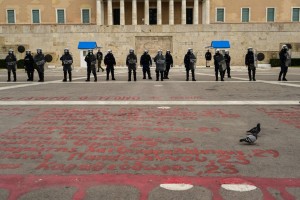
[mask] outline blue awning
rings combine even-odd
[[[211,47],[214,48],[230,48],[230,42],[228,41],[212,41],[211,43]]]
[[[93,49],[97,48],[97,43],[93,41],[87,41],[89,42],[85,41],[82,41],[78,43],[78,49]]]

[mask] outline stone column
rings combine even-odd
[[[101,8],[102,4],[102,0],[97,0],[96,3],[96,21],[97,25],[103,25],[102,22],[102,10]]]
[[[101,21],[102,25],[104,25],[105,11],[103,10],[105,10],[104,6],[104,2],[102,0],[100,4],[101,4]]]
[[[186,0],[182,0],[181,15],[181,24],[186,24]]]
[[[205,23],[208,24],[210,24],[210,0],[206,0],[205,5],[206,10],[205,8],[206,11],[205,14],[205,21],[206,19]]]
[[[160,25],[162,24],[162,12],[161,7],[162,5],[161,0],[157,0],[157,24]]]
[[[113,25],[113,21],[112,16],[113,18],[112,13],[112,0],[107,0],[107,5],[108,19],[108,25]]]
[[[144,23],[145,25],[149,25],[149,0],[145,0],[144,8],[145,6],[144,15],[145,13],[144,19]]]
[[[169,25],[174,25],[174,0],[169,0]]]
[[[206,21],[205,16],[205,9],[206,11],[205,3],[206,5],[205,0],[203,0],[202,3],[202,24],[205,24]]]
[[[124,0],[120,0],[120,25],[125,25],[125,7]]]
[[[199,24],[198,20],[199,18],[199,0],[194,0],[194,7],[193,20],[193,24]]]
[[[132,0],[132,25],[137,25],[137,1],[136,0]]]

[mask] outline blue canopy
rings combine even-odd
[[[78,49],[93,49],[97,48],[97,43],[93,41],[87,41],[89,42],[85,41],[80,41],[78,44]]]
[[[211,47],[214,48],[230,48],[230,42],[228,41],[212,41],[211,43]]]

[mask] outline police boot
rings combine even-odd
[[[30,81],[33,81],[34,77],[34,72],[33,70],[30,74]]]
[[[131,81],[131,76],[132,72],[130,71],[128,71],[128,81]]]
[[[215,76],[216,80],[214,81],[218,81],[218,72],[215,72]]]
[[[72,72],[70,70],[69,75],[69,82],[72,82]]]
[[[90,80],[90,73],[87,73],[87,77],[86,82],[89,82]]]
[[[282,81],[287,81],[286,76],[286,72],[284,72],[283,75]]]
[[[137,71],[133,71],[134,82],[135,81],[137,81],[136,72]]]
[[[11,72],[8,72],[8,78],[7,82],[10,82],[11,80]]]
[[[95,70],[92,72],[94,77],[94,82],[97,82],[97,77],[96,70]]]
[[[252,81],[251,75],[251,71],[250,70],[248,71],[249,81]]]
[[[156,81],[159,81],[159,72],[157,70],[156,75]]]
[[[168,76],[168,72],[166,70],[164,73],[164,79],[169,79]]]
[[[31,81],[31,71],[30,73],[27,69],[27,74],[28,78],[27,81]]]
[[[189,81],[189,71],[186,71],[186,81]]]
[[[41,82],[44,82],[44,72],[42,72],[41,75]]]
[[[161,81],[165,80],[164,79],[164,72],[161,71],[160,73],[161,75]]]
[[[107,71],[106,76],[106,81],[110,80],[109,79],[109,71]]]
[[[147,72],[143,71],[143,79],[146,79],[146,73]]]
[[[13,76],[14,80],[12,81],[16,82],[16,71],[13,71]]]
[[[281,81],[281,77],[283,73],[281,71],[279,74],[278,81]]]
[[[150,68],[148,71],[148,79],[152,80]]]
[[[99,72],[100,67],[99,66],[97,72]]]
[[[112,71],[112,80],[116,80],[114,76],[114,71]]]
[[[195,76],[195,72],[196,71],[192,70],[192,81],[196,81]]]
[[[253,73],[253,81],[256,81],[255,77],[255,73],[257,72],[253,71],[252,75]]]
[[[64,71],[64,77],[63,82],[66,82],[67,80],[67,71]]]
[[[230,72],[229,68],[227,72],[228,78],[231,78]]]
[[[221,81],[224,81],[225,71],[221,72],[220,71]]]

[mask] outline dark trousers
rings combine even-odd
[[[225,71],[221,71],[218,69],[220,68],[215,66],[215,77],[217,82],[218,80],[218,76],[219,72],[220,74],[221,81],[224,81]]]
[[[249,81],[252,81],[250,80],[256,81],[255,77],[256,73],[256,69],[254,68],[252,68],[248,66],[248,71]]]
[[[186,69],[186,81],[189,81],[189,71],[191,71],[192,76],[192,80],[195,81],[195,70],[193,69]]]
[[[34,68],[33,70],[29,69],[31,70],[28,69],[27,71],[27,75],[28,77],[27,81],[33,81],[34,73]]]
[[[11,81],[11,71],[13,74],[13,81],[16,81],[16,70],[8,70],[8,80],[6,81]]]
[[[97,81],[96,67],[94,66],[88,66],[87,69],[87,81],[90,81],[90,77],[91,73],[92,73],[94,77],[94,81]]]
[[[37,69],[39,77],[39,82],[44,82],[44,66],[38,66]]]
[[[133,71],[133,75],[134,81],[138,80],[136,78],[136,70],[134,69],[128,69],[128,81],[131,81],[131,76]]]
[[[230,71],[231,71],[230,64],[228,63],[226,63],[226,68],[225,73],[227,70],[227,77],[230,78],[231,78]]]
[[[164,73],[164,78],[167,79],[168,79],[168,77],[170,69],[171,64],[166,64],[166,69]]]
[[[115,80],[114,73],[114,67],[107,67],[106,70],[107,73],[106,80],[109,80],[109,74],[111,73],[112,80]]]
[[[104,70],[101,66],[101,64],[102,60],[98,60],[98,71],[97,69],[98,73],[100,68],[103,72]]]
[[[281,81],[281,77],[282,77],[282,80],[286,80],[286,75],[288,71],[288,67],[284,66],[286,65],[281,65],[281,71],[280,71],[278,80]],[[282,76],[283,75],[283,78]]]
[[[64,77],[63,81],[67,81],[67,75],[69,75],[69,80],[71,83],[72,79],[72,71],[70,70],[64,70]]]
[[[157,71],[155,71],[156,73],[156,81],[159,81],[159,74],[161,78],[161,81],[163,81],[164,77],[164,71],[155,70]]]
[[[152,79],[150,69],[150,67],[143,67],[143,79],[146,79],[146,74],[147,72],[148,79]]]

